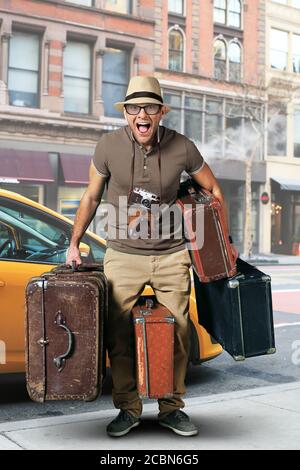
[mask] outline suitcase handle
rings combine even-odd
[[[62,371],[66,363],[66,359],[71,355],[73,348],[73,334],[66,324],[65,320],[61,312],[62,311],[58,311],[54,323],[67,332],[68,338],[68,347],[65,353],[62,354],[58,356],[53,359],[54,364],[58,370],[58,373]]]
[[[146,300],[145,309],[141,309],[140,312],[143,315],[152,315],[152,308],[154,304],[153,300],[152,299],[148,299]]]
[[[73,261],[71,266],[66,264],[62,264],[53,269],[52,269],[51,273],[58,274],[68,274],[71,272],[83,272],[98,271],[103,272],[103,264],[101,263],[90,263],[78,265]]]

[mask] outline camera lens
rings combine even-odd
[[[151,203],[149,199],[142,199],[141,203],[147,208],[150,208]]]

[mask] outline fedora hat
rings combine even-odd
[[[114,104],[114,107],[121,112],[122,112],[125,104],[136,104],[153,103],[165,106],[166,112],[169,112],[170,110],[169,106],[165,105],[163,101],[160,84],[156,78],[152,76],[135,76],[130,79],[127,91],[126,96],[124,101],[118,102]]]

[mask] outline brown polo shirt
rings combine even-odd
[[[108,246],[119,251],[135,254],[156,255],[175,252],[184,249],[184,239],[172,236],[172,229],[169,238],[158,237],[154,239],[133,239],[128,236],[126,217],[119,216],[119,196],[127,197],[130,188],[133,156],[134,156],[134,171],[133,186],[158,195],[160,194],[160,174],[161,172],[161,201],[170,207],[175,203],[180,183],[181,172],[185,171],[191,175],[202,169],[205,163],[202,156],[194,144],[189,139],[173,130],[160,126],[159,131],[160,143],[155,145],[148,153],[133,139],[131,129],[127,126],[103,135],[100,139],[96,147],[93,159],[94,166],[99,174],[108,178],[107,197],[107,202],[116,210],[117,218],[107,218],[114,236],[108,238]],[[158,145],[160,146],[161,164],[161,171],[159,173],[158,150]]]

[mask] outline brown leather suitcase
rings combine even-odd
[[[26,372],[27,390],[32,400],[40,402],[47,400],[81,400],[90,401],[96,398],[100,392],[103,378],[105,374],[104,333],[104,318],[107,313],[107,282],[101,265],[88,265],[80,268],[73,272],[71,268],[61,266],[39,277],[32,278],[29,282],[26,289],[26,313],[25,317],[26,345]]]
[[[205,190],[191,180],[188,180],[183,183],[181,183],[177,201],[176,201],[183,214],[184,220],[185,232],[188,243],[189,250],[194,269],[201,281],[205,283],[236,275],[237,271],[236,262],[232,254],[229,238],[225,223],[224,214],[220,202],[209,191]],[[203,218],[203,225],[200,229],[205,231],[203,233],[204,237],[195,237],[196,229],[195,224],[197,211],[204,211]],[[199,239],[203,241],[203,245],[199,247]]]
[[[135,306],[132,310],[135,334],[136,356],[136,369],[138,393],[141,398],[155,398],[155,399],[173,396],[174,386],[174,318],[169,310],[160,304],[156,304],[153,308],[153,300],[147,299],[145,306]]]

